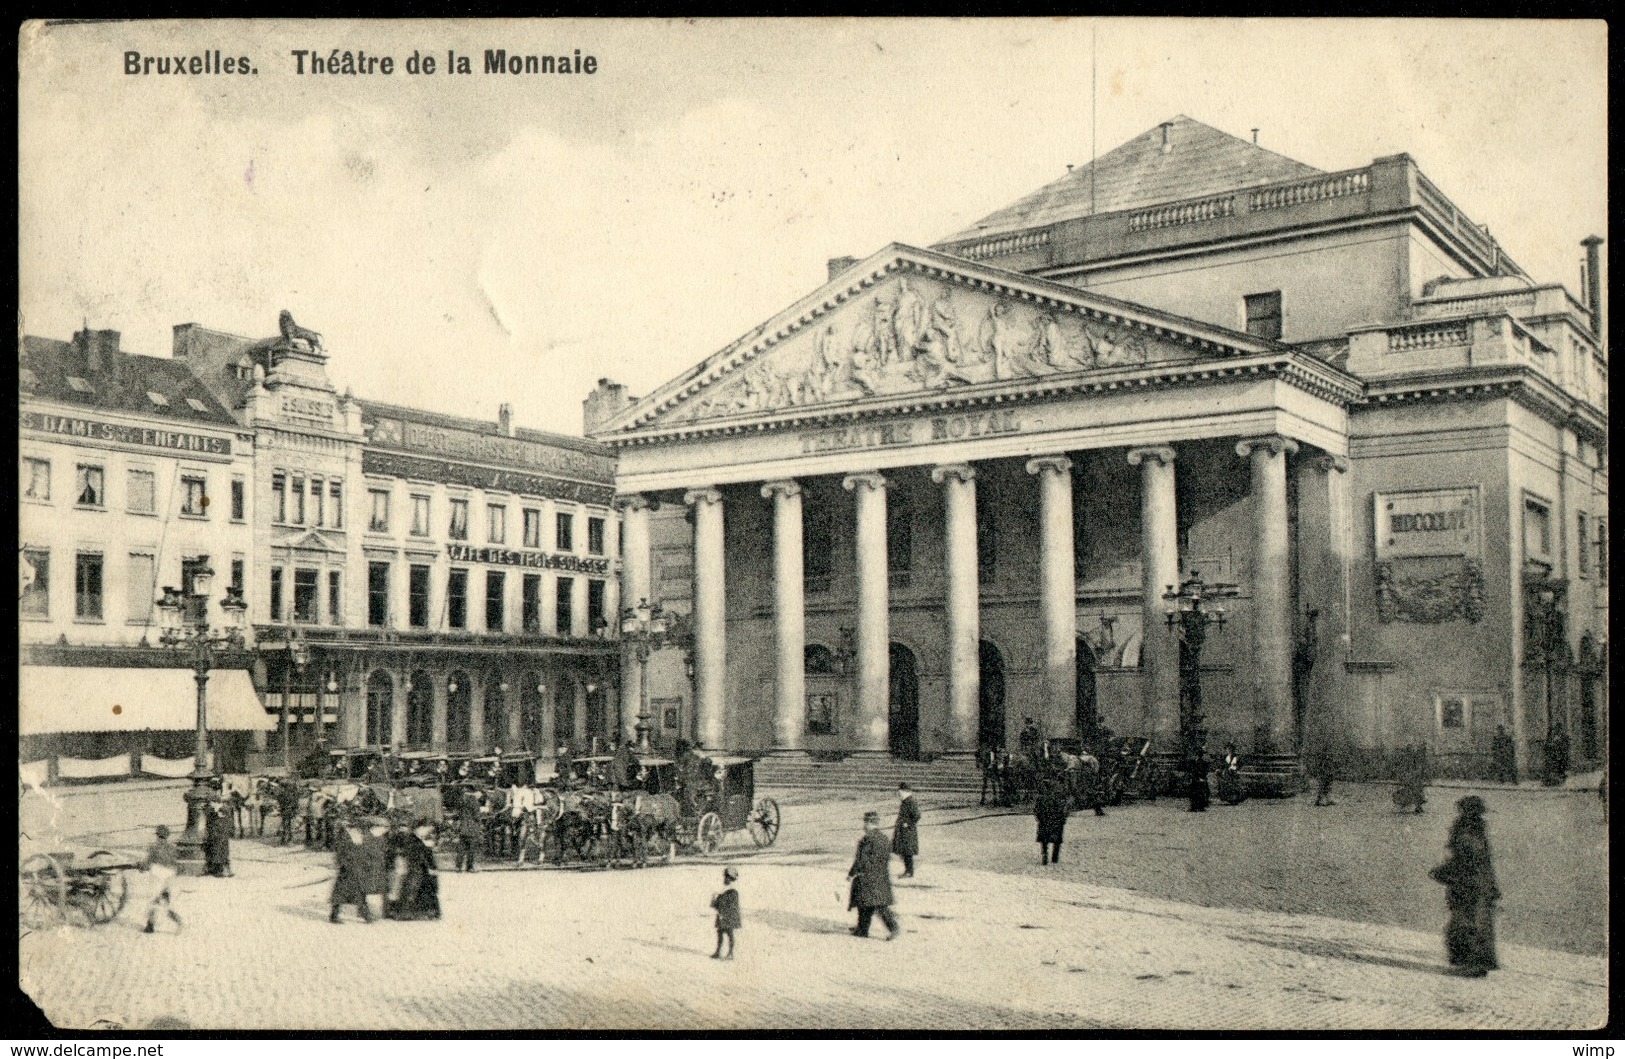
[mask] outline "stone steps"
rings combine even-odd
[[[976,794],[981,790],[981,774],[972,758],[949,758],[926,762],[901,761],[887,758],[852,758],[829,762],[793,757],[768,757],[758,760],[755,771],[756,784],[763,787],[804,787],[834,789],[873,790],[894,789],[903,781],[920,791]]]

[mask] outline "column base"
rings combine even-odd
[[[1244,789],[1248,796],[1282,798],[1292,797],[1301,792],[1303,784],[1300,762],[1297,754],[1264,754],[1251,756],[1241,770]]]
[[[810,754],[803,748],[772,748],[766,756],[780,760],[799,761],[810,760]]]
[[[858,749],[847,752],[847,759],[868,760],[881,760],[890,761],[895,760],[890,750]]]

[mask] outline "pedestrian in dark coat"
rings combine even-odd
[[[1483,799],[1468,795],[1457,802],[1458,815],[1450,830],[1447,861],[1433,870],[1432,877],[1445,886],[1449,914],[1445,935],[1449,961],[1459,974],[1470,977],[1482,977],[1498,966],[1495,949],[1494,904],[1499,898],[1483,816],[1486,810]]]
[[[335,827],[335,876],[330,898],[330,923],[340,923],[340,909],[346,905],[354,905],[364,922],[370,923],[373,918],[366,899],[365,865],[362,851],[364,835],[355,824],[347,822],[343,825]]]
[[[899,808],[894,827],[891,851],[902,858],[904,866],[903,878],[911,878],[914,874],[914,857],[919,853],[918,828],[921,814],[909,784],[905,782],[899,785]]]
[[[1425,789],[1431,779],[1426,745],[1416,744],[1406,748],[1401,763],[1402,775],[1400,785],[1393,795],[1394,804],[1402,811],[1411,811],[1420,815],[1426,802]]]
[[[889,931],[887,940],[893,940],[900,932],[896,919],[891,910],[894,899],[889,873],[890,849],[877,812],[867,812],[864,817],[865,833],[858,845],[855,858],[848,874],[851,883],[848,909],[858,909],[858,923],[851,933],[866,938],[873,918],[877,913]]]
[[[1545,754],[1545,769],[1542,783],[1547,786],[1561,786],[1566,780],[1570,763],[1570,745],[1564,726],[1558,725],[1553,730],[1546,741]]]
[[[1066,790],[1058,781],[1050,780],[1041,787],[1034,801],[1034,811],[1037,822],[1036,841],[1041,845],[1041,864],[1046,865],[1058,862],[1071,801]]]
[[[233,874],[230,865],[230,820],[222,803],[212,802],[205,806],[205,866],[207,874],[218,877],[229,877]]]
[[[483,826],[478,810],[465,803],[457,822],[457,853],[456,862],[457,870],[461,872],[474,872],[476,868],[476,854],[484,834]]]
[[[388,822],[379,816],[366,819],[367,829],[363,835],[359,866],[362,886],[368,898],[375,895],[380,898],[380,915],[384,911],[383,904],[388,895],[390,858],[388,847]]]
[[[718,945],[712,955],[713,959],[734,959],[734,932],[742,927],[742,919],[739,892],[732,886],[738,877],[738,871],[732,867],[726,867],[723,874],[724,889],[713,897],[710,905],[716,912],[715,925]],[[723,955],[723,940],[727,940],[727,954]]]
[[[1328,745],[1322,744],[1313,751],[1309,761],[1310,770],[1318,782],[1317,794],[1313,805],[1318,806],[1331,806],[1336,804],[1331,797],[1336,767],[1336,756]]]
[[[1189,812],[1205,812],[1209,806],[1210,794],[1208,784],[1209,767],[1204,751],[1199,750],[1187,760],[1187,789],[1189,801]]]
[[[1515,785],[1518,781],[1516,761],[1516,749],[1513,739],[1506,731],[1504,725],[1498,725],[1491,744],[1492,776],[1498,782]]]

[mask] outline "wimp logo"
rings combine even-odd
[[[1598,1059],[1612,1059],[1616,1049],[1612,1046],[1588,1045],[1573,1046],[1573,1056],[1578,1057],[1598,1057]]]

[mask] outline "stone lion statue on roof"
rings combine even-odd
[[[322,351],[322,340],[320,334],[297,324],[290,311],[283,309],[279,315],[279,325],[282,338],[287,342],[304,341],[314,351]]]

